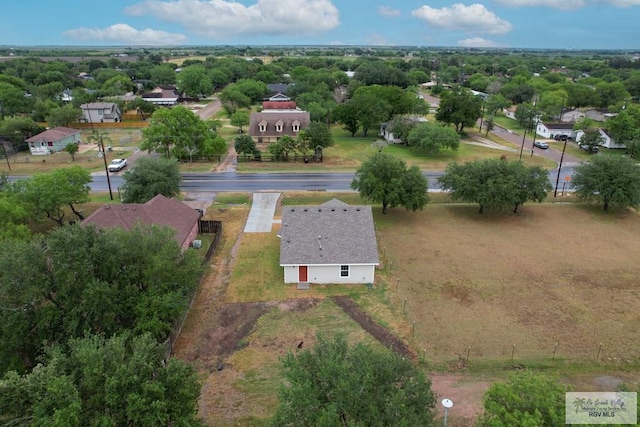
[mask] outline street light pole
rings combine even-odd
[[[556,182],[555,184],[554,197],[557,197],[557,193],[558,189],[560,176],[563,159],[565,152],[567,144],[567,140],[565,140],[561,157],[559,164]]]

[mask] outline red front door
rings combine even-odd
[[[307,282],[308,280],[308,267],[306,266],[299,266],[299,282]]]

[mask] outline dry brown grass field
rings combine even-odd
[[[639,318],[638,280],[640,269],[636,261],[640,253],[640,218],[633,212],[604,213],[598,208],[574,204],[525,205],[518,214],[477,213],[477,206],[445,203],[445,195],[433,195],[434,204],[417,213],[394,208],[385,216],[374,206],[381,261],[373,291],[361,286],[312,287],[311,292],[297,291],[294,285],[284,285],[278,261],[279,244],[276,227],[270,234],[246,234],[241,231],[248,212],[248,205],[210,210],[207,214],[224,222],[225,236],[211,273],[202,284],[199,295],[175,348],[177,356],[195,364],[204,382],[198,411],[209,426],[262,426],[277,407],[276,390],[281,380],[277,359],[303,340],[305,348],[314,344],[316,333],[344,333],[351,342],[364,340],[378,346],[374,339],[326,297],[338,294],[351,296],[374,320],[407,341],[416,352],[418,364],[429,371],[436,391],[459,402],[449,420],[451,426],[469,426],[480,410],[482,394],[491,382],[522,366],[553,370],[581,390],[596,390],[602,375],[634,384],[638,382]],[[285,194],[283,204],[314,204],[342,194],[319,193]],[[343,194],[349,203],[359,203],[357,194]],[[557,342],[556,361],[550,360]]]
[[[632,212],[606,213],[597,208],[578,205],[526,205],[519,214],[477,214],[477,206],[449,205],[433,205],[418,213],[395,210],[386,216],[376,215],[381,254],[386,265],[377,282],[387,282],[389,298],[395,306],[403,306],[406,298],[406,322],[416,322],[414,344],[425,353],[428,360],[445,361],[470,355],[470,359],[510,359],[513,351],[515,360],[550,359],[557,344],[557,358],[596,360],[600,349],[599,360],[614,362],[623,366],[637,366],[640,347],[640,280],[640,217]]]

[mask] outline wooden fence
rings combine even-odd
[[[298,162],[305,163],[322,162],[323,157],[316,158],[313,156],[291,155],[284,158],[271,155],[251,156],[246,155],[242,155],[237,157],[237,162]]]

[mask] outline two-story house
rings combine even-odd
[[[89,123],[105,123],[122,122],[122,112],[117,104],[110,102],[95,102],[93,103],[86,103],[81,105],[80,108],[82,112],[84,122]]]

